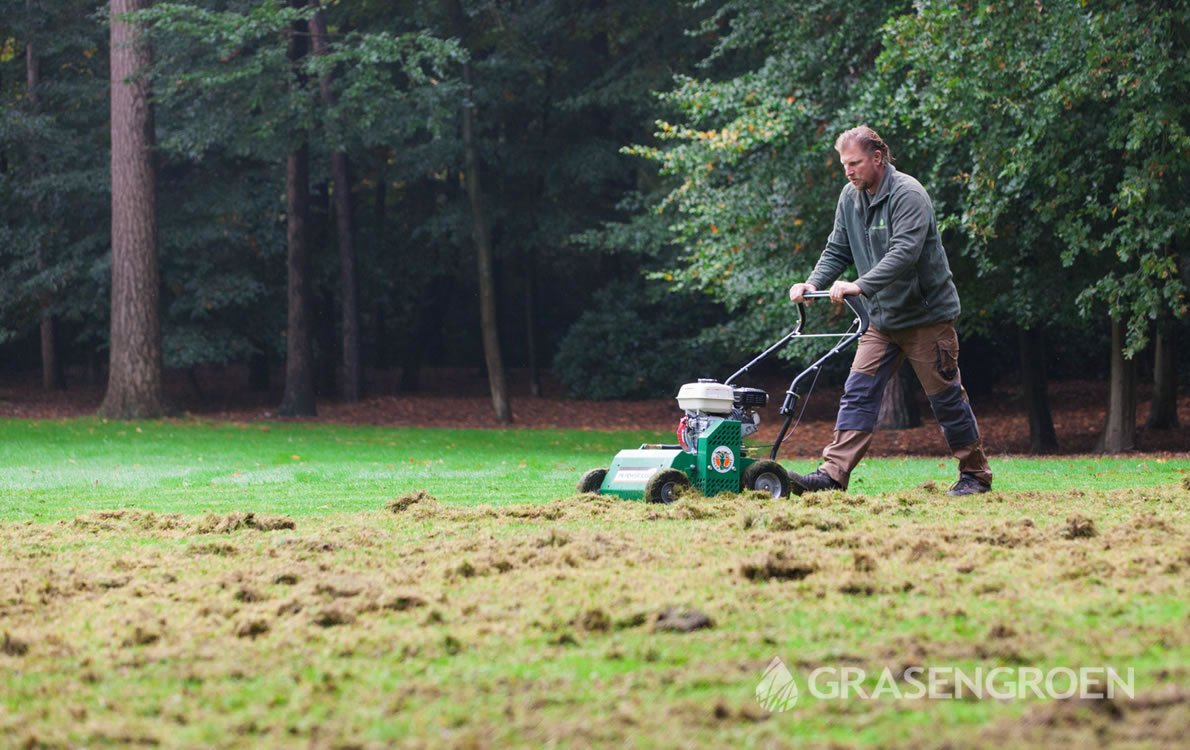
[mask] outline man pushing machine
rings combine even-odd
[[[823,450],[823,462],[817,470],[804,476],[791,474],[791,481],[807,492],[847,488],[851,473],[869,448],[885,386],[907,358],[924,389],[953,455],[958,459],[960,477],[947,493],[953,497],[987,492],[991,489],[992,473],[983,450],[978,427],[961,382],[958,364],[959,346],[954,324],[961,306],[938,230],[930,197],[917,180],[893,167],[889,147],[873,129],[862,125],[842,133],[835,143],[848,182],[838,198],[834,227],[816,267],[805,282],[793,284],[788,293],[793,303],[805,302],[804,294],[829,286],[831,301],[841,303],[844,297],[862,294],[868,301],[872,325],[859,341],[839,409],[833,441]],[[855,282],[836,280],[850,264],[860,273]]]

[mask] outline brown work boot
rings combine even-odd
[[[991,490],[991,486],[969,474],[960,474],[960,479],[948,490],[947,495],[952,496],[964,496],[989,492]]]
[[[807,475],[790,474],[790,479],[799,495],[805,492],[816,492],[842,489],[841,485],[823,471],[817,470]]]

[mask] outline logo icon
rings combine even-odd
[[[780,657],[774,657],[767,667],[755,691],[755,695],[759,703],[767,710],[771,712],[784,712],[794,707],[798,700],[799,695],[797,686],[792,675]]]
[[[719,446],[714,449],[711,455],[710,459],[712,467],[716,472],[723,473],[729,472],[735,466],[735,458],[734,454],[730,448],[726,446]]]

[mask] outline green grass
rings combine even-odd
[[[1181,740],[1190,701],[1185,666],[1190,660],[1186,574],[1190,568],[1189,457],[996,458],[996,491],[962,500],[943,495],[954,469],[948,458],[867,460],[847,493],[825,493],[779,503],[749,495],[684,498],[666,507],[572,494],[583,469],[606,464],[617,449],[664,437],[637,433],[354,428],[303,424],[120,423],[0,421],[0,734],[9,744],[47,747],[155,745],[185,747],[394,746],[737,746],[942,747],[1169,746]],[[802,687],[817,666],[853,666],[875,675],[885,667],[1104,666],[1135,670],[1138,701],[1115,701],[1109,711],[1077,702],[969,700],[802,701],[785,713],[763,711],[753,694],[772,657],[779,655]],[[669,607],[703,611],[715,625],[686,634],[656,627]],[[803,472],[815,464],[809,455],[786,464]]]
[[[238,510],[298,514],[375,510],[391,498],[420,488],[448,503],[497,505],[544,502],[571,494],[578,477],[588,468],[607,465],[617,450],[668,438],[659,433],[544,430],[463,430],[335,426],[286,423],[235,424],[182,421],[128,423],[83,419],[63,421],[0,420],[0,519],[56,519],[96,509],[127,508],[195,514]],[[998,491],[1099,490],[1175,483],[1190,470],[1190,459],[1134,456],[1053,459],[993,458]],[[943,457],[869,460],[853,476],[852,492],[882,495],[932,482],[942,485],[954,480],[953,460]],[[813,455],[784,462],[794,471],[809,471],[814,465]]]

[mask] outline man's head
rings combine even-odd
[[[860,126],[843,132],[836,140],[835,147],[838,152],[847,178],[856,189],[875,193],[884,174],[886,165],[891,163],[891,154],[888,146],[875,131],[866,126]]]

